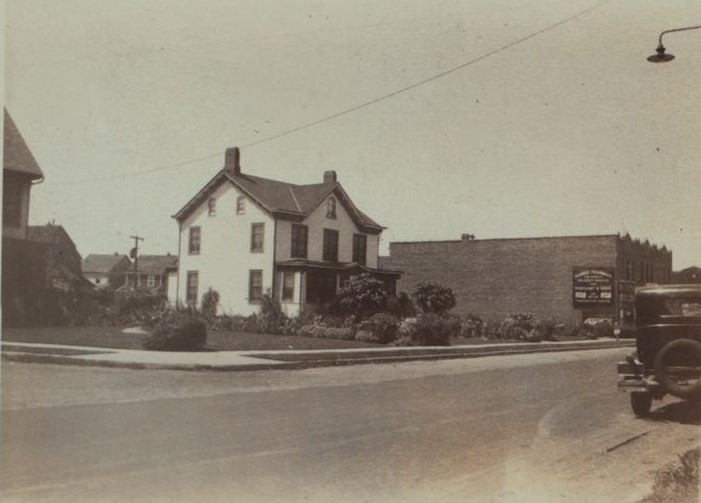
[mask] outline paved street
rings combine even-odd
[[[615,362],[629,350],[619,349],[300,370],[235,373],[129,370],[2,362],[2,501],[480,501],[631,501],[648,491],[651,470],[698,442],[699,413],[684,404],[665,399],[650,420],[635,419],[630,412],[626,395],[615,390]]]

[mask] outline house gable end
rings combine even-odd
[[[380,234],[385,228],[375,222],[357,208],[343,188],[338,182],[328,188],[320,199],[311,207],[305,212],[304,217],[307,218],[322,205],[327,203],[330,196],[335,196],[345,210],[353,221],[359,231],[371,234]]]

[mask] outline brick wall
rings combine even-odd
[[[457,298],[456,314],[475,313],[486,319],[500,318],[511,312],[530,312],[541,318],[573,323],[581,321],[583,312],[572,306],[572,269],[576,266],[616,267],[618,236],[614,235],[600,236],[512,239],[417,242],[395,242],[390,244],[390,256],[383,260],[383,266],[404,271],[398,286],[398,291],[411,292],[418,283],[433,281],[452,288]],[[598,310],[596,314],[615,315],[615,306]]]

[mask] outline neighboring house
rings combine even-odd
[[[691,283],[701,283],[701,268],[694,266],[678,271],[673,272],[673,282],[676,283],[686,284]]]
[[[300,185],[258,177],[241,172],[238,147],[226,150],[224,167],[174,216],[179,225],[178,278],[175,296],[181,304],[199,307],[203,295],[210,287],[220,294],[219,311],[232,314],[247,314],[257,311],[263,295],[268,294],[280,303],[284,311],[290,315],[332,300],[343,281],[353,274],[368,272],[383,280],[392,293],[400,272],[378,269],[379,236],[384,228],[356,207],[337,179],[335,171],[325,171],[321,183]]]
[[[27,240],[27,233],[31,186],[44,180],[43,175],[37,162],[8,112],[4,109],[3,193],[2,238],[2,298],[3,324],[17,324],[27,322],[36,310],[40,297],[46,286],[46,263],[48,250],[45,244]]]
[[[419,283],[436,282],[453,289],[457,302],[454,312],[461,315],[475,314],[487,319],[500,319],[511,313],[531,313],[544,320],[573,323],[581,322],[585,318],[606,317],[625,323],[633,322],[633,295],[636,287],[650,283],[669,283],[672,279],[672,252],[665,247],[615,234],[601,235],[506,239],[477,239],[465,233],[459,241],[390,242],[390,257],[383,257],[383,265],[404,271],[398,288],[410,293]]]
[[[166,292],[168,289],[168,278],[169,272],[177,269],[177,256],[169,254],[165,255],[140,255],[127,272],[127,287],[132,287],[151,289]]]
[[[73,290],[88,286],[89,282],[83,277],[81,269],[81,256],[77,250],[75,244],[62,226],[53,224],[48,224],[44,226],[29,226],[27,235],[29,240],[46,244],[48,248],[47,263],[47,285],[62,290]]]
[[[30,189],[32,185],[43,181],[43,173],[30,150],[6,109],[4,115],[3,185],[3,236],[18,239],[27,239],[27,231],[30,197]]]
[[[127,255],[113,254],[89,254],[82,262],[81,267],[83,276],[92,284],[98,288],[105,288],[109,286],[116,288],[122,287],[126,282],[126,272],[132,268],[132,264]]]

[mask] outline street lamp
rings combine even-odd
[[[659,36],[658,46],[656,49],[656,54],[651,55],[646,59],[650,62],[655,63],[667,62],[672,60],[676,57],[671,54],[666,54],[665,51],[666,50],[662,43],[662,36],[668,33],[698,29],[701,29],[701,25],[698,26],[694,26],[679,28],[672,29],[663,31]]]

